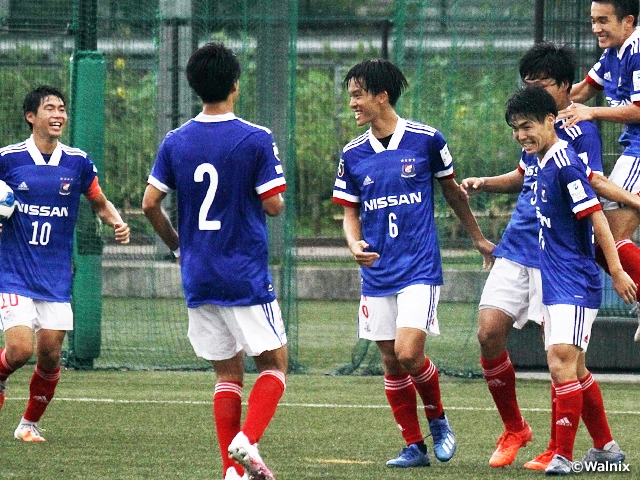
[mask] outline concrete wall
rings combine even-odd
[[[128,297],[175,298],[183,297],[180,279],[179,265],[169,262],[145,261],[110,261],[103,261],[103,296]],[[298,267],[296,271],[298,298],[304,300],[321,300],[325,299],[344,300],[358,300],[360,296],[360,276],[358,267],[338,268],[310,267]],[[444,283],[440,297],[442,302],[476,302],[479,298],[488,272],[460,270],[444,270]],[[280,291],[278,283],[280,270],[276,267],[272,271],[275,283],[276,293]]]

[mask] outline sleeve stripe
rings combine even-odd
[[[436,179],[442,180],[440,179],[454,178],[455,176],[453,169],[453,167],[438,172],[434,175]]]
[[[590,71],[586,78],[587,83],[594,88],[599,90],[603,90],[604,88],[604,83],[602,79],[592,70],[593,71]]]
[[[286,182],[284,177],[278,177],[264,184],[260,185],[255,189],[258,195],[262,196],[262,194],[279,186],[284,185]]]
[[[334,200],[339,199],[343,200],[351,204],[354,204],[359,205],[360,203],[360,197],[358,196],[353,195],[337,190],[333,190],[333,196]]]
[[[337,204],[339,204],[346,207],[356,208],[360,206],[360,204],[358,203],[353,203],[348,201],[334,196],[333,198],[333,202]]]
[[[576,206],[573,210],[574,213],[579,220],[589,215],[594,212],[602,209],[602,208],[597,198],[596,198]]]
[[[286,184],[282,184],[272,189],[267,191],[260,194],[259,195],[260,200],[264,200],[282,192],[286,191]]]
[[[147,183],[155,187],[159,190],[164,193],[169,193],[173,190],[152,176],[150,175],[148,178]]]

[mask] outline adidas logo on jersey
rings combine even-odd
[[[563,418],[558,420],[556,423],[556,425],[562,426],[571,427],[572,425],[568,418],[567,417],[563,417]]]
[[[29,189],[29,188],[26,183],[26,182],[22,181],[17,188],[17,190],[26,191],[30,190]]]
[[[487,382],[488,386],[491,387],[502,387],[506,385],[504,382],[499,379],[492,379],[488,381]]]
[[[374,181],[367,175],[363,183],[363,187],[374,183]]]

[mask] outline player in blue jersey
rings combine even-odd
[[[523,151],[517,169],[501,176],[464,179],[460,184],[464,194],[520,192],[514,213],[494,253],[496,262],[484,287],[479,306],[478,337],[481,348],[481,360],[484,376],[506,430],[497,441],[496,449],[488,463],[493,467],[503,467],[513,462],[520,447],[524,446],[532,439],[532,431],[521,414],[517,401],[515,371],[506,349],[507,338],[512,327],[522,328],[529,319],[541,323],[541,293],[539,261],[537,250],[539,226],[535,210],[535,191],[537,172],[537,157]],[[533,46],[520,60],[520,77],[525,84],[540,85],[553,97],[559,110],[571,104],[569,97],[576,67],[574,51],[568,46],[561,47],[549,42],[543,42]],[[640,198],[618,187],[602,176],[601,142],[598,130],[592,122],[584,121],[570,128],[562,129],[563,121],[556,121],[555,128],[558,136],[569,143],[579,156],[595,173],[591,179],[592,188],[599,194],[616,200],[628,202],[640,211]],[[580,379],[588,412],[583,419],[594,441],[591,456],[607,456],[620,448],[614,443],[607,424],[600,389],[585,367],[585,375]],[[553,428],[549,447],[545,452],[523,466],[527,469],[544,470],[553,456],[555,438]],[[552,397],[556,393],[551,385]],[[603,449],[609,447],[606,455]]]
[[[366,60],[352,67],[344,79],[358,126],[370,125],[370,129],[346,145],[341,155],[332,200],[344,206],[344,233],[350,249],[361,269],[362,293],[359,315],[359,336],[377,343],[382,356],[386,395],[407,446],[398,457],[387,462],[390,467],[428,466],[430,462],[417,414],[417,394],[421,396],[433,439],[436,459],[445,462],[451,459],[456,449],[456,443],[442,405],[437,368],[424,353],[426,336],[440,334],[436,312],[442,280],[441,262],[434,216],[434,180],[438,180],[445,198],[473,240],[474,246],[483,254],[486,265],[490,267],[494,245],[484,238],[467,204],[460,195],[454,177],[452,156],[441,133],[432,127],[398,117],[393,107],[408,83],[401,71],[391,62],[384,60]]]
[[[101,191],[95,166],[84,151],[64,145],[59,141],[67,122],[66,102],[63,94],[51,86],[40,86],[27,94],[23,105],[24,117],[33,134],[26,141],[0,149],[0,176],[14,191],[16,208],[12,216],[2,226],[0,236],[0,326],[4,332],[5,348],[0,350],[0,409],[4,403],[7,378],[29,361],[35,349],[37,358],[26,410],[14,434],[15,438],[27,442],[44,442],[38,423],[53,396],[60,377],[60,355],[66,331],[73,330],[73,317],[70,302],[72,282],[72,256],[74,231],[81,196],[85,196],[101,220],[114,228],[116,240],[122,243],[129,242],[129,228],[113,205]]]
[[[594,238],[598,241],[609,266],[614,289],[626,303],[635,302],[636,284],[622,268],[612,235],[598,199],[587,179],[594,173],[567,143],[558,138],[555,128],[558,111],[554,98],[540,85],[526,86],[509,98],[504,117],[512,129],[514,137],[526,153],[536,155],[538,159],[538,172],[535,201],[537,215],[540,223],[539,242],[540,268],[542,283],[542,312],[548,365],[555,389],[556,441],[554,456],[544,471],[549,475],[568,475],[572,473],[573,448],[583,406],[583,387],[579,380],[585,372],[581,356],[587,349],[591,336],[591,328],[601,302],[602,284],[599,270],[595,261]]]
[[[608,178],[619,186],[635,194],[640,194],[640,108],[640,31],[637,26],[640,4],[639,0],[598,0],[591,3],[591,16],[592,30],[604,52],[583,81],[573,86],[571,97],[576,102],[584,102],[594,97],[598,92],[603,91],[609,107],[590,107],[577,103],[561,111],[559,116],[567,120],[566,126],[570,127],[583,120],[602,120],[625,125],[619,141],[624,149]],[[635,280],[636,284],[640,284],[640,248],[633,243],[632,236],[640,225],[640,213],[623,203],[612,201],[603,202],[603,208],[609,222],[623,268]],[[607,265],[598,247],[596,254],[599,263],[607,272]],[[640,309],[636,303],[639,325],[635,335],[635,341],[640,342]]]
[[[189,338],[196,354],[212,363],[217,377],[213,402],[213,413],[223,464],[223,475],[226,480],[245,478],[266,480],[274,478],[260,457],[257,445],[273,415],[284,391],[287,368],[286,333],[268,267],[268,247],[266,215],[276,216],[283,210],[286,185],[274,138],[270,130],[234,116],[234,104],[239,97],[240,64],[234,54],[221,43],[209,43],[194,52],[187,63],[186,74],[190,86],[203,102],[202,113],[165,136],[153,166],[143,200],[143,210],[159,236],[180,259],[182,279],[189,317]],[[249,395],[246,417],[241,428],[241,405],[245,353],[253,357],[260,373]],[[166,195],[173,191],[177,194],[178,223],[176,231],[161,204]]]

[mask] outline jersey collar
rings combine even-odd
[[[623,56],[625,51],[629,45],[635,41],[639,41],[637,40],[640,39],[640,27],[636,27],[634,31],[627,39],[619,49],[617,52],[618,59],[622,59]]]
[[[371,145],[373,149],[376,153],[380,153],[386,150],[397,150],[406,128],[406,120],[398,116],[396,127],[392,136],[389,143],[388,148],[385,148],[376,137],[372,133],[371,129],[368,130],[368,137]]]
[[[48,163],[44,159],[41,153],[38,149],[33,139],[33,135],[31,135],[26,141],[27,150],[36,165],[58,166],[61,158],[62,150],[60,142],[58,142],[54,150]]]
[[[217,115],[208,115],[203,113],[199,113],[193,120],[198,122],[209,123],[221,122],[233,120],[237,118],[233,112]]]
[[[542,159],[538,161],[539,168],[543,168],[546,164],[559,150],[567,147],[568,143],[563,140],[559,140],[550,148]]]

